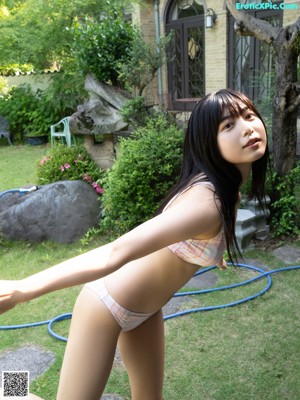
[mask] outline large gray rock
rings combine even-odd
[[[17,193],[10,193],[0,196],[0,229],[5,239],[13,240],[27,240],[31,242],[40,242],[46,240],[50,240],[62,243],[70,243],[80,238],[91,228],[98,224],[100,212],[100,208],[99,197],[93,188],[88,184],[82,181],[62,181],[40,187],[38,190],[24,195]]]

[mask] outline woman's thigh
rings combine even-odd
[[[90,400],[99,400],[104,389],[112,366],[117,342],[120,331],[120,327],[116,322],[109,311],[95,293],[85,287],[79,295],[74,308],[73,313],[69,336],[62,367],[57,399],[62,400],[70,399],[75,400],[89,399]]]
[[[157,400],[162,398],[164,367],[164,332],[162,312],[160,310],[138,327],[128,332],[122,332],[119,338],[118,345],[122,358],[129,376],[132,395],[132,400]]]

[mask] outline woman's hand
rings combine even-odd
[[[20,281],[14,280],[16,281],[10,280],[0,280],[0,315],[16,306],[18,303],[22,302],[22,292],[20,288]]]

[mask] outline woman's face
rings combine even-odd
[[[235,115],[230,114],[229,110],[225,110],[221,121],[219,125],[218,132],[217,141],[220,153],[225,160],[237,166],[237,167],[242,173],[248,170],[249,172],[252,163],[262,157],[265,152],[267,144],[267,137],[265,128],[260,118],[258,118],[256,114],[246,106],[241,107],[241,112],[239,115],[233,114]]]

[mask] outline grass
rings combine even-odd
[[[300,271],[290,271],[272,276],[273,284],[270,290],[263,296],[239,306],[194,314],[170,320],[165,322],[166,340],[166,359],[164,396],[165,400],[181,400],[187,398],[193,400],[298,400],[300,396],[300,290]],[[65,245],[46,242],[41,244],[32,245],[24,242],[4,242],[0,249],[0,279],[18,279],[46,268],[65,259],[102,244],[106,239],[100,237],[87,247],[83,248],[80,242]],[[47,372],[31,384],[31,390],[46,400],[54,400],[65,346],[63,342],[57,340],[49,335],[45,326],[35,328],[0,332],[0,354],[5,351],[27,345],[34,345],[53,352],[56,358],[55,362]],[[50,319],[62,313],[71,312],[80,287],[76,287],[51,294],[19,306],[0,317],[0,325],[19,324],[36,321]],[[19,168],[18,178],[13,185],[5,186],[1,178],[2,189],[22,185],[26,179],[30,179],[30,183],[35,183],[34,165],[45,149],[6,147],[4,152],[0,147],[0,175],[2,179],[2,165],[4,157],[14,164],[17,155],[18,162],[23,162],[23,149],[27,160],[23,169]],[[193,297],[191,303],[183,307],[199,307],[230,302],[255,293],[265,286],[265,280],[238,289]],[[126,372],[121,364],[116,363],[106,389],[106,393],[115,393],[130,399],[130,392]],[[234,283],[254,276],[254,272],[237,268],[230,268],[223,272],[218,270],[218,285]],[[246,257],[258,260],[273,270],[286,265],[274,257],[271,252],[255,249],[246,253]],[[55,325],[55,332],[64,335],[68,334],[69,320]],[[299,249],[300,241],[291,244]]]
[[[0,184],[0,192],[6,190],[32,184],[36,184],[35,163],[46,154],[48,146],[20,146],[0,146],[0,173],[1,177]]]

